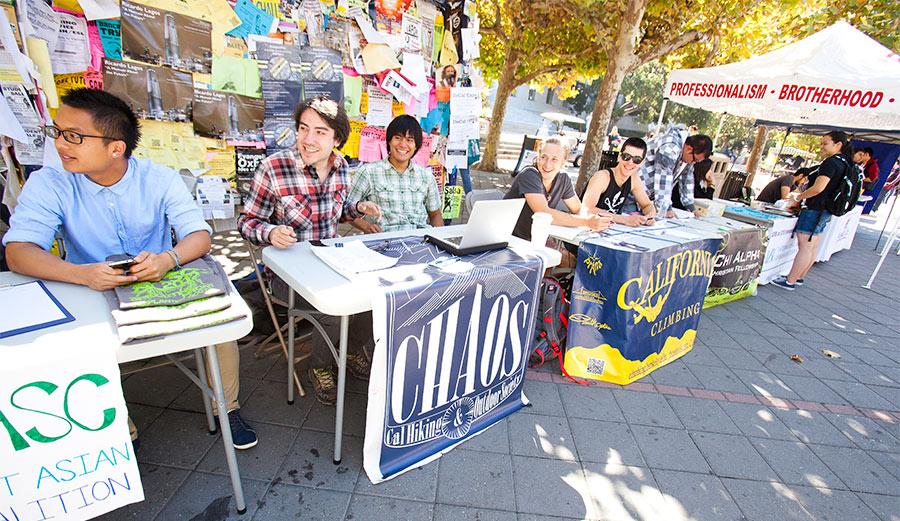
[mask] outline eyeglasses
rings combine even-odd
[[[642,156],[636,156],[623,152],[622,151],[621,157],[624,162],[630,161],[634,164],[641,164],[645,158]]]
[[[700,161],[703,161],[705,158],[704,154],[699,154],[696,153],[692,151],[691,154],[691,160],[692,158],[691,164],[694,164]],[[698,155],[702,158],[698,160],[696,156]]]
[[[85,137],[118,140],[122,139],[109,136],[91,135],[79,133],[72,130],[64,130],[54,126],[43,126],[43,132],[45,136],[54,140],[61,136],[68,142],[74,144],[82,144]]]

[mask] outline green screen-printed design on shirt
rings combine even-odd
[[[128,307],[172,306],[186,303],[218,292],[209,277],[215,275],[212,269],[204,268],[193,268],[187,267],[180,270],[168,272],[159,282],[140,282],[130,286],[131,292],[129,299]]]

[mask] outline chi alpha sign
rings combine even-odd
[[[119,371],[114,356],[114,345],[72,346],[47,350],[48,356],[36,356],[45,345],[0,346],[0,358],[4,358],[4,366],[0,372],[0,521],[79,520],[93,518],[127,504],[143,500],[143,492],[126,420],[127,414],[121,388]]]
[[[570,375],[606,381],[619,384],[628,384],[688,352],[692,348],[706,291],[713,271],[714,259],[720,239],[700,239],[647,252],[634,252],[585,242],[579,247],[578,262],[571,300],[565,368]]]
[[[537,290],[544,267],[539,258],[524,258],[507,249],[468,256],[435,267],[434,258],[448,260],[443,253],[417,237],[399,240],[391,249],[403,252],[398,266],[378,278],[384,293],[373,299],[373,327],[376,343],[370,379],[363,466],[373,484],[391,478],[436,458],[527,404],[522,392],[526,362],[533,343]]]

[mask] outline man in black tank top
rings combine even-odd
[[[647,225],[652,224],[657,212],[648,196],[639,172],[639,165],[643,162],[647,147],[645,142],[639,138],[629,138],[623,145],[619,157],[620,161],[615,167],[597,172],[590,180],[581,203],[594,213],[611,215],[614,222],[631,226]],[[628,195],[632,194],[641,210],[642,215],[622,215],[622,210]]]

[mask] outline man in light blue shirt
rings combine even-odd
[[[10,269],[27,276],[88,286],[96,290],[105,290],[139,281],[158,281],[168,272],[208,253],[211,245],[210,229],[179,175],[171,169],[130,157],[140,138],[139,121],[125,102],[109,93],[87,89],[75,89],[64,95],[53,126],[45,127],[44,132],[54,143],[65,170],[47,166],[31,174],[23,189],[3,240]],[[217,346],[231,428],[236,448],[250,448],[257,443],[256,433],[238,415],[238,350],[236,341]],[[119,254],[133,255],[134,261],[127,273],[104,262],[108,257]],[[57,233],[63,238],[67,253],[65,261],[48,251]],[[174,228],[179,243],[173,247],[170,228]]]

